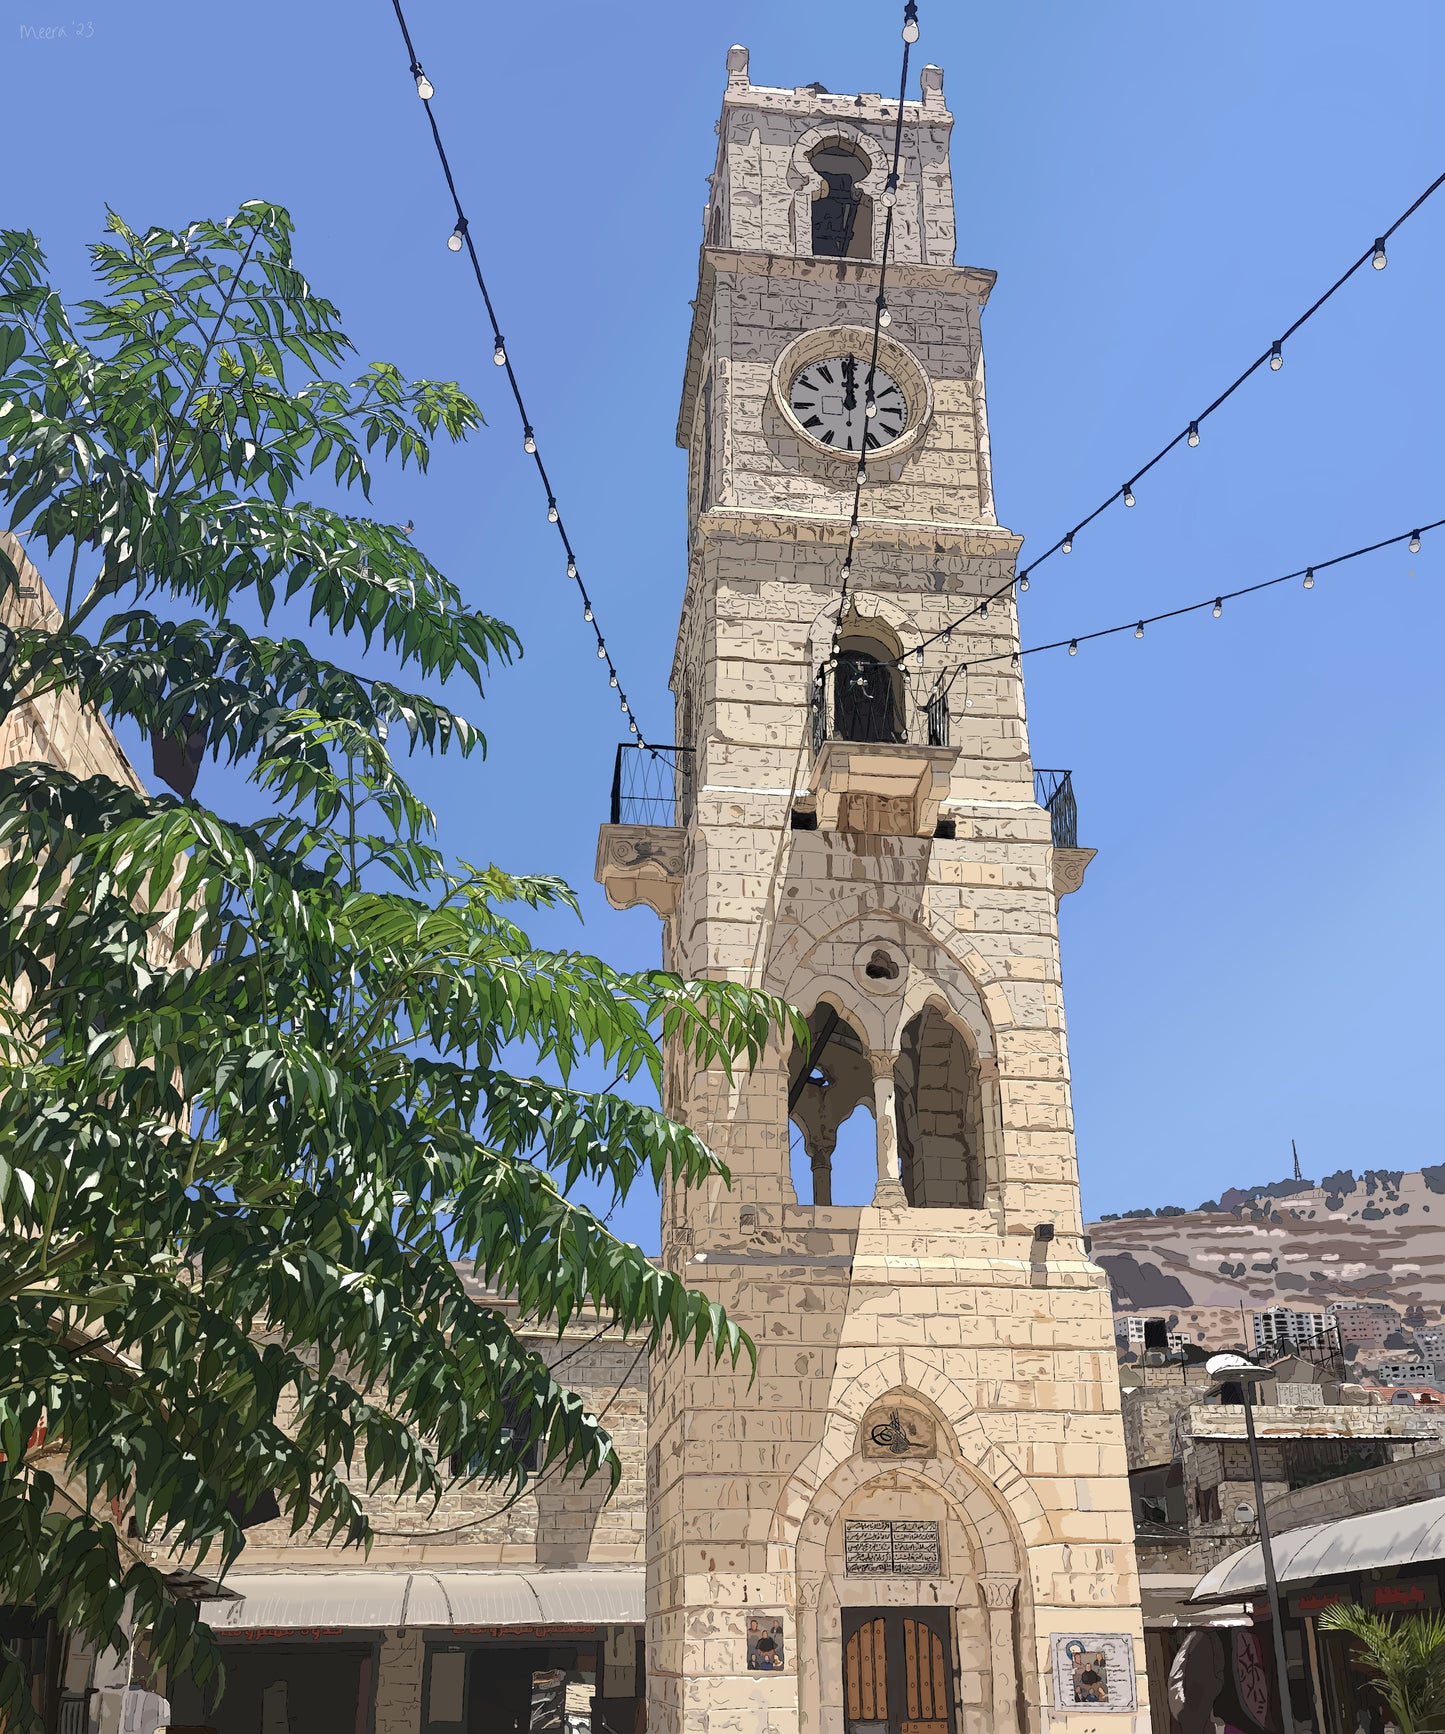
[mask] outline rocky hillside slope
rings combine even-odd
[[[1263,1187],[1231,1189],[1199,1209],[1134,1212],[1089,1224],[1094,1256],[1111,1278],[1116,1312],[1177,1315],[1179,1329],[1196,1328],[1196,1340],[1221,1343],[1245,1336],[1249,1327],[1240,1313],[1276,1305],[1317,1312],[1344,1300],[1381,1300],[1432,1324],[1445,1314],[1445,1167],[1412,1172],[1377,1170],[1336,1173],[1319,1182],[1290,1180]]]

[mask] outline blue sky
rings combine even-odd
[[[1441,1161],[1439,1069],[1442,530],[1415,557],[1398,550],[1210,615],[1027,663],[1034,761],[1074,769],[1082,841],[1100,850],[1083,891],[1062,906],[1064,960],[1085,1206],[1091,1212],[1198,1200],[1285,1172],[1293,1135],[1308,1172]],[[1437,118],[1445,9],[1413,0],[1161,6],[1150,0],[923,1],[920,57],[943,65],[955,130],[960,262],[998,270],[984,333],[999,516],[1037,552],[1112,490],[1280,331],[1445,165]],[[452,221],[386,0],[230,3],[6,0],[1,20],[10,147],[0,220],[40,231],[67,293],[85,292],[84,250],[111,203],[134,224],[178,224],[260,195],[293,209],[301,266],[341,308],[363,357],[461,381],[481,398],[491,425],[421,478],[391,474],[376,491],[379,514],[410,519],[435,561],[522,633],[525,661],[495,678],[482,714],[489,761],[421,766],[418,776],[457,855],[565,875],[581,892],[587,922],[538,923],[538,936],[640,966],[657,961],[658,928],[648,912],[612,913],[590,878],[619,719],[562,572],[462,262],[443,245]],[[896,79],[898,7],[873,0],[708,0],[680,6],[569,0],[507,8],[412,0],[410,17],[506,333],[610,643],[650,732],[668,733],[667,674],[684,572],[684,461],[672,438],[726,45],[747,43],[756,81],[879,91]],[[1137,491],[1042,572],[1023,603],[1025,642],[1050,640],[1230,589],[1445,515],[1441,400],[1445,190],[1393,239],[1388,270],[1362,273],[1289,347],[1283,371],[1259,375]],[[655,1245],[655,1205],[639,1198],[615,1223]]]

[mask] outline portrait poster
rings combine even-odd
[[[1132,1638],[1123,1634],[1056,1634],[1051,1638],[1056,1711],[1083,1713],[1108,1713],[1131,1712],[1138,1707]]]
[[[782,1671],[785,1665],[785,1654],[782,1616],[777,1614],[754,1614],[748,1616],[746,1632],[747,1671]]]

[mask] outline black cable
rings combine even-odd
[[[866,379],[864,428],[855,480],[846,551],[841,575],[842,579],[837,620],[832,641],[832,658],[836,659],[840,644],[840,630],[847,603],[854,547],[858,538],[862,489],[867,479],[868,417],[865,406],[873,400],[873,389],[881,343],[881,331],[887,318],[886,281],[892,242],[901,155],[901,141],[911,45],[918,37],[918,0],[906,0],[904,7],[903,50],[894,143],[890,171],[885,184],[886,219],[880,257],[880,271],[874,312],[871,352]]]
[[[1197,444],[1198,426],[1222,406],[1258,370],[1282,352],[1283,344],[1314,316],[1366,263],[1384,257],[1384,244],[1445,182],[1445,174],[1439,175],[1369,246],[1286,330],[1206,407],[1112,494],[1009,581],[952,622],[922,640],[916,649],[923,649],[952,633],[996,600],[1011,593],[1016,583],[1026,590],[1031,576],[1047,559],[1060,550],[1118,500],[1131,493],[1133,484],[1149,473],[1169,453],[1193,435]],[[902,666],[902,657],[891,666]]]
[[[467,250],[494,337],[494,355],[504,369],[522,425],[525,451],[533,458],[546,495],[549,521],[555,523],[567,560],[567,575],[575,582],[584,605],[584,620],[593,627],[599,659],[606,661],[611,686],[617,690],[622,712],[628,717],[630,730],[642,745],[647,745],[596,617],[592,601],[579,572],[576,557],[539,446],[504,339],[432,107],[433,88],[420,63],[400,0],[391,0],[409,59],[409,69],[424,107],[435,148],[455,210],[456,225],[452,236]]]
[[[1279,576],[1231,591],[1225,591],[1191,604],[1067,638],[1012,651],[985,654],[959,663],[950,678],[982,665],[1063,648],[1075,651],[1080,644],[1131,630],[1139,634],[1143,627],[1206,609],[1222,609],[1223,603],[1301,578],[1307,588],[1312,588],[1316,573],[1402,542],[1415,542],[1426,533],[1445,526],[1443,518]]]

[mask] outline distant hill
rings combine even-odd
[[[1257,1187],[1232,1188],[1200,1208],[1128,1213],[1089,1224],[1094,1257],[1111,1278],[1116,1312],[1178,1315],[1178,1326],[1211,1343],[1245,1339],[1251,1327],[1240,1313],[1277,1305],[1318,1312],[1339,1300],[1377,1300],[1421,1312],[1432,1325],[1445,1314],[1445,1164],[1412,1172],[1384,1170],[1340,1171],[1318,1182],[1290,1179]]]

